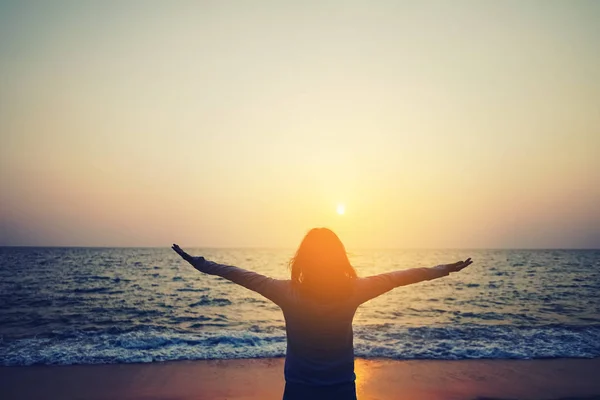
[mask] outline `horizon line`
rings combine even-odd
[[[524,247],[520,248],[516,247],[358,247],[353,250],[489,250],[555,250],[600,250],[600,247],[530,247]],[[170,246],[115,246],[93,245],[80,246],[60,245],[0,245],[0,248],[58,248],[99,249],[151,249],[170,248]],[[298,247],[272,246],[181,246],[185,248],[215,250],[292,250]],[[347,250],[348,253],[353,252]]]

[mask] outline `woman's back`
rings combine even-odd
[[[335,298],[316,299],[303,292],[289,281],[289,300],[280,305],[286,321],[287,345],[285,372],[286,381],[308,385],[317,386],[330,385],[355,381],[352,321],[358,305],[352,295]]]
[[[444,265],[431,268],[417,268],[392,272],[364,278],[357,277],[347,281],[344,285],[328,290],[326,285],[314,291],[291,280],[277,280],[237,268],[204,261],[204,272],[209,264],[221,269],[226,268],[233,272],[220,271],[218,274],[258,292],[271,300],[282,309],[286,322],[287,344],[285,371],[286,382],[291,382],[313,386],[321,386],[355,382],[352,321],[357,308],[365,302],[397,287],[417,282],[438,278],[449,274],[449,270]]]

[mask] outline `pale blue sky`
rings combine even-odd
[[[330,226],[350,247],[600,247],[600,1],[446,1],[204,2],[98,1],[0,2],[0,245],[161,246],[174,242],[198,246],[295,246],[311,226]],[[337,203],[346,204],[346,215],[336,215]]]

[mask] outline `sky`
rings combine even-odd
[[[331,227],[349,248],[600,248],[600,2],[592,1],[143,1],[0,1],[0,245],[51,246],[168,246],[172,243],[196,247],[295,247],[312,226]],[[335,212],[342,203],[344,215]]]

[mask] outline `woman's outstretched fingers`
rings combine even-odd
[[[472,264],[472,262],[471,258],[469,258],[466,260],[461,262],[461,265],[456,269],[459,271],[465,268],[471,264]]]
[[[460,271],[468,266],[468,265],[472,264],[471,258],[469,258],[464,261],[458,261],[454,263],[446,265],[448,266],[450,271],[452,272],[456,272]]]
[[[173,250],[180,256],[185,260],[189,262],[194,258],[191,256],[183,250],[176,244],[173,244],[172,247]]]
[[[173,250],[181,256],[183,257],[186,253],[176,244],[173,244],[172,247]]]

